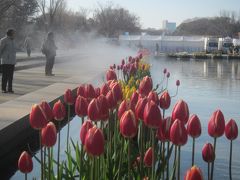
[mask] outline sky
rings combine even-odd
[[[221,10],[234,11],[239,15],[240,9],[240,0],[112,0],[113,3],[127,9],[131,12],[135,14],[140,18],[140,22],[143,28],[149,28],[147,27],[156,28],[162,28],[162,20],[167,20],[171,22],[176,22],[178,26],[184,20],[193,18],[198,17],[209,17],[218,16]],[[79,10],[81,7],[89,9],[90,11],[98,7],[98,3],[105,3],[110,1],[108,0],[66,0],[68,7],[75,11]]]

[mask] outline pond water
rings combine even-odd
[[[151,73],[155,84],[161,81],[163,74],[163,69],[167,68],[171,74],[168,84],[170,94],[175,94],[176,87],[175,82],[178,78],[181,82],[181,83],[178,95],[173,99],[170,109],[166,111],[166,115],[170,115],[173,106],[177,100],[181,98],[187,102],[189,106],[190,113],[199,115],[202,125],[202,134],[196,141],[196,151],[195,164],[199,166],[203,170],[205,178],[207,173],[207,164],[202,159],[201,151],[204,144],[207,142],[213,143],[213,138],[209,137],[207,131],[207,127],[208,121],[212,113],[217,109],[221,109],[227,122],[231,117],[238,123],[239,128],[240,126],[240,61],[231,60],[185,60],[169,59],[165,57],[162,57],[157,59],[150,59],[150,63],[152,64]],[[229,141],[223,136],[217,140],[217,151],[215,164],[214,179],[224,180],[229,178],[228,177]],[[240,149],[240,138],[239,138],[233,142],[233,160],[232,165],[233,179],[239,179],[240,175],[240,156],[237,155]],[[182,149],[181,173],[183,178],[185,172],[191,165],[191,151],[192,141],[190,137],[188,142]],[[79,118],[75,117],[71,124],[71,137],[76,142],[80,142],[79,137],[81,122]],[[65,160],[65,155],[64,151],[66,146],[64,141],[66,138],[66,126],[61,132],[62,136],[61,147],[61,158]],[[37,162],[34,162],[34,169],[38,169],[29,175],[31,177],[39,177],[39,166]],[[16,180],[23,179],[24,175],[19,172],[17,172],[11,179]],[[54,150],[56,152],[56,146]]]

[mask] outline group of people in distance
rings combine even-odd
[[[1,39],[0,42],[0,61],[2,76],[2,83],[1,85],[2,93],[14,93],[12,85],[13,78],[16,61],[16,57],[17,47],[15,42],[15,38],[16,32],[14,29],[8,29],[6,33],[6,36]],[[53,32],[49,32],[41,47],[41,50],[43,54],[44,54],[46,58],[45,73],[46,76],[55,76],[52,72],[53,67],[55,59],[57,47],[56,46],[54,38],[54,34]],[[31,55],[31,41],[29,37],[27,36],[25,40],[24,45],[26,48],[27,54],[29,58]]]

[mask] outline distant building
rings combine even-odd
[[[163,30],[170,32],[174,32],[176,29],[176,22],[168,22],[168,20],[164,20],[162,26]]]

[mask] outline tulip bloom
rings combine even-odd
[[[111,89],[107,94],[106,97],[108,102],[108,106],[110,109],[114,109],[117,105],[117,100],[116,100],[114,95]]]
[[[85,148],[87,153],[93,156],[100,156],[104,151],[104,136],[102,130],[95,126],[88,130],[88,131],[85,138]]]
[[[148,95],[148,100],[152,100],[154,102],[158,105],[159,105],[159,99],[157,93],[154,91],[150,91]]]
[[[119,105],[118,112],[118,116],[119,120],[120,120],[125,111],[132,109],[130,110],[134,111],[134,107],[129,100],[123,100],[121,104]]]
[[[215,159],[215,155],[213,147],[211,143],[207,143],[203,146],[202,153],[202,157],[205,162],[210,163],[214,161]]]
[[[25,173],[30,173],[32,171],[33,167],[32,157],[25,151],[23,151],[19,158],[18,163],[18,168],[21,172],[27,174]]]
[[[223,113],[219,110],[218,110],[214,112],[211,117],[208,124],[208,132],[210,136],[216,138],[222,136],[224,134],[225,126],[225,121]]]
[[[110,90],[109,85],[106,83],[105,83],[101,86],[100,90],[100,94],[101,94],[105,96],[107,95],[107,94]]]
[[[144,109],[144,122],[147,127],[155,129],[159,128],[162,124],[162,118],[160,110],[157,105],[157,104],[152,101],[149,101],[146,105]]]
[[[198,138],[201,134],[201,124],[199,119],[197,115],[194,114],[189,118],[187,126],[187,131],[190,137],[191,136],[193,138]]]
[[[68,105],[73,105],[75,103],[75,99],[71,90],[69,89],[68,88],[65,92],[64,97],[64,102]]]
[[[152,147],[150,147],[146,152],[144,156],[144,165],[147,167],[152,167],[153,155]]]
[[[235,140],[238,136],[238,127],[236,123],[232,118],[226,125],[225,128],[225,135],[227,138],[227,139],[231,140]]]
[[[167,72],[167,73],[166,77],[169,78],[170,76],[170,72]]]
[[[139,98],[139,99],[136,105],[135,110],[135,114],[137,119],[139,119],[143,120],[144,118],[144,110],[146,105],[148,101],[146,97],[142,98]]]
[[[45,114],[48,121],[51,121],[53,118],[53,114],[52,110],[50,106],[46,101],[42,101],[39,105],[42,109]]]
[[[183,123],[178,119],[176,119],[172,125],[170,131],[170,139],[173,144],[179,146],[185,145],[187,143],[188,137],[187,131]]]
[[[90,84],[86,84],[84,88],[84,97],[86,97],[88,101],[90,101],[94,98],[96,97],[95,91],[94,87]]]
[[[85,89],[84,85],[80,85],[77,90],[77,96],[81,96],[85,97]]]
[[[64,106],[60,100],[59,100],[54,104],[53,109],[53,115],[55,120],[60,121],[61,121],[65,118],[66,114],[66,110]]]
[[[138,92],[134,91],[130,99],[132,105],[135,106],[136,106],[136,105],[138,101],[139,96]]]
[[[167,69],[165,68],[164,67],[163,73],[166,74],[167,73]]]
[[[107,98],[103,95],[101,95],[96,99],[98,100],[99,110],[99,116],[101,120],[107,120],[109,117],[109,111]]]
[[[135,136],[137,133],[138,124],[134,114],[132,110],[129,110],[125,112],[122,116],[120,120],[120,133],[126,138],[131,138],[135,137]]]
[[[76,100],[75,107],[75,111],[76,115],[80,116],[78,117],[83,117],[87,115],[88,103],[86,99],[87,98],[81,97],[83,96],[78,96]]]
[[[201,169],[196,166],[195,166],[191,167],[191,168],[187,170],[184,180],[202,180],[204,179],[203,176]]]
[[[160,104],[160,108],[164,109],[165,110],[169,108],[171,103],[171,98],[168,92],[169,91],[164,91],[161,95],[159,99]]]
[[[44,111],[40,105],[34,104],[36,105],[33,105],[31,110],[30,115],[29,121],[32,128],[39,130],[46,126],[48,122],[47,116],[46,115]]]
[[[151,77],[145,76],[141,81],[139,87],[139,93],[145,96],[147,96],[152,89],[153,87],[153,85]]]
[[[182,100],[179,100],[175,105],[172,112],[172,119],[174,120],[178,119],[184,123],[185,124],[186,124],[189,118],[189,111],[188,106],[186,102]]]
[[[171,117],[166,117],[168,118],[163,119],[162,123],[162,127],[159,127],[158,131],[157,132],[157,137],[161,142],[170,141],[170,129],[172,125],[173,121],[172,121]]]
[[[121,87],[119,83],[115,83],[112,85],[112,89],[113,95],[117,102],[121,101],[123,97],[123,95]]]
[[[88,106],[88,117],[93,121],[99,121],[100,119],[99,115],[100,109],[98,101],[95,97],[93,100],[92,98],[92,100]]]
[[[117,80],[117,76],[114,70],[110,69],[109,69],[106,74],[106,77],[107,81],[112,80]]]
[[[87,120],[82,124],[80,132],[80,139],[83,145],[85,144],[85,138],[88,131],[90,129],[94,126],[93,125],[91,121],[92,120]]]
[[[180,86],[180,80],[177,80],[176,82],[176,86]]]
[[[41,133],[42,143],[45,147],[51,147],[55,145],[57,138],[57,131],[55,125],[51,122],[50,122],[42,129]]]

